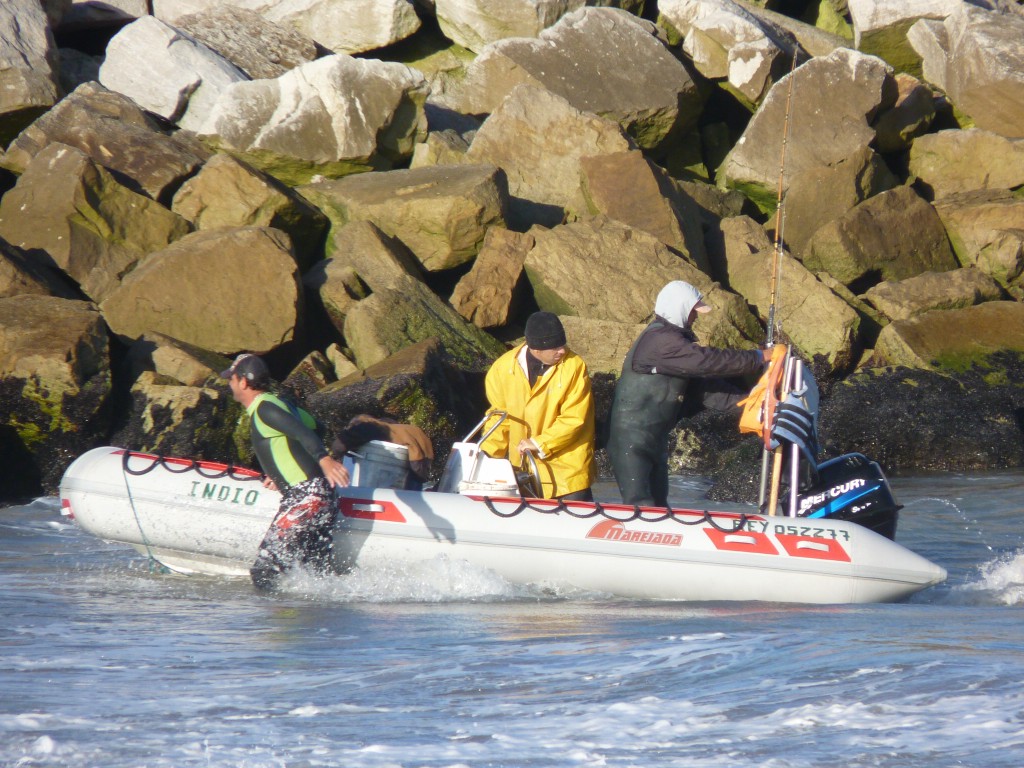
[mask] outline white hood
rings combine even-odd
[[[684,281],[674,281],[669,283],[659,292],[654,309],[655,314],[663,318],[670,323],[679,327],[686,327],[687,321],[692,310],[701,300],[703,296],[699,290]]]

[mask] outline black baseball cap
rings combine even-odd
[[[229,379],[234,375],[244,378],[251,384],[258,386],[268,383],[270,377],[269,370],[265,362],[259,357],[250,353],[244,353],[237,356],[230,367],[219,374],[222,379]]]

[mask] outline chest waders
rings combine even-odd
[[[641,335],[626,355],[621,375],[616,387],[610,419],[610,434],[607,449],[617,483],[624,503],[645,506],[666,506],[668,491],[668,435],[679,420],[689,379],[659,374],[634,373],[632,364],[635,351],[644,334]],[[647,330],[664,327],[662,323],[651,323]]]

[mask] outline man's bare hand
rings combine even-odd
[[[332,487],[347,487],[350,482],[349,473],[342,463],[329,456],[324,456],[319,463],[325,477]]]

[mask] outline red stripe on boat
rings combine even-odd
[[[777,533],[776,538],[785,549],[790,556],[803,558],[844,562],[851,562],[851,557],[837,540]]]
[[[718,550],[738,552],[744,552],[773,555],[777,555],[778,551],[771,541],[770,537],[760,532],[748,531],[738,531],[732,532],[722,531],[715,528],[706,527],[702,528]]]
[[[340,511],[347,517],[380,521],[406,523],[407,520],[398,507],[394,503],[387,501],[379,501],[341,497],[339,504]]]

